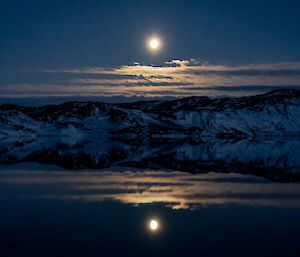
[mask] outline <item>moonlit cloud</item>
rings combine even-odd
[[[164,98],[165,97],[182,97],[194,95],[208,95],[212,96],[225,95],[240,95],[253,94],[279,88],[300,88],[300,63],[283,63],[261,64],[239,65],[216,65],[191,59],[192,60],[173,60],[158,66],[135,63],[132,65],[126,65],[114,68],[91,67],[56,70],[45,70],[1,72],[0,85],[1,90],[0,97],[18,97],[31,96],[35,97],[54,96],[84,96],[88,97],[92,96],[111,97],[122,95],[129,97]]]
[[[5,192],[0,197],[3,198],[28,198],[51,199],[100,202],[110,200],[137,206],[143,204],[156,203],[160,203],[173,209],[193,209],[201,206],[222,205],[229,205],[233,204],[253,206],[294,207],[300,207],[300,190],[297,184],[271,183],[265,179],[251,176],[236,174],[219,174],[213,173],[192,175],[180,172],[145,171],[141,172],[123,171],[119,172],[115,171],[105,171],[88,173],[84,172],[60,171],[20,171],[16,170],[2,171],[0,175],[0,192]],[[39,190],[39,195],[35,194],[35,189]]]

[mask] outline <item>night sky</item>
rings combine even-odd
[[[64,1],[48,0],[32,1],[0,0],[0,102],[14,102],[26,104],[36,104],[69,100],[95,100],[113,102],[143,99],[183,97],[193,95],[207,95],[211,96],[256,94],[278,88],[298,88],[300,84],[300,1],[235,0],[205,1],[104,1],[80,0]],[[147,41],[153,34],[163,42],[161,48],[155,53],[148,50]]]

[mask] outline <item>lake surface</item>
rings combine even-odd
[[[54,165],[43,165],[31,163],[19,164],[0,167],[0,256],[144,256],[300,256],[299,242],[300,234],[300,184],[296,182],[278,182],[265,178],[245,174],[208,172],[203,174],[193,174],[172,170],[159,170],[116,167],[111,169],[93,170],[65,170]],[[152,219],[158,222],[158,230],[151,230],[149,223]]]

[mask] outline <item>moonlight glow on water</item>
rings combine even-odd
[[[159,228],[159,224],[158,220],[154,219],[151,219],[149,223],[149,227],[151,231],[157,231]]]

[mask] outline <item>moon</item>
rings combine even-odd
[[[155,37],[151,37],[153,38],[150,38],[148,42],[148,47],[149,45],[150,50],[155,51],[157,51],[161,46],[161,40],[160,42],[159,38]]]

